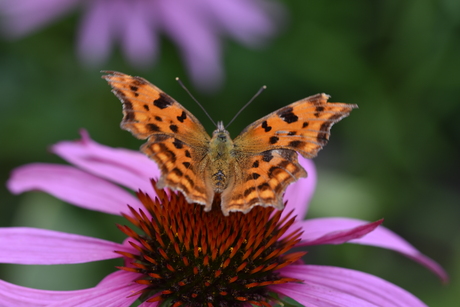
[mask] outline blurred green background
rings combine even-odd
[[[0,84],[1,182],[5,183],[12,168],[32,162],[66,163],[46,151],[48,146],[62,140],[78,139],[80,127],[87,129],[94,140],[110,146],[136,149],[143,143],[119,128],[122,107],[98,72],[102,69],[115,70],[144,77],[178,100],[200,119],[210,133],[213,125],[174,79],[178,75],[215,119],[228,122],[243,104],[263,85],[269,87],[240,116],[229,130],[234,137],[248,124],[272,111],[304,97],[320,92],[329,93],[334,101],[358,104],[360,108],[352,112],[351,116],[333,127],[331,141],[315,160],[319,178],[317,191],[308,217],[343,216],[373,221],[385,217],[384,225],[405,238],[423,253],[440,263],[451,276],[451,283],[443,286],[435,276],[419,265],[396,253],[376,248],[352,245],[315,247],[307,256],[307,262],[347,267],[374,274],[405,288],[431,306],[457,306],[460,296],[460,119],[460,2],[456,0],[362,1],[291,1],[284,1],[290,16],[284,30],[263,49],[250,50],[233,41],[224,40],[226,81],[222,89],[214,94],[202,94],[191,86],[176,47],[164,36],[161,41],[161,54],[157,64],[142,71],[131,68],[118,51],[103,66],[87,68],[75,56],[75,37],[79,16],[76,12],[37,32],[16,41],[0,40]],[[11,194],[1,185],[0,226],[31,226],[83,234],[121,242],[123,237],[113,225],[122,219],[66,205],[45,193],[32,192],[17,196]],[[114,261],[81,265],[38,267],[0,264],[0,278],[25,286],[52,289],[74,289],[93,286],[119,263]]]

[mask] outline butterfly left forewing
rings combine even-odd
[[[272,148],[284,148],[293,150],[299,153],[306,158],[313,158],[328,142],[332,125],[348,115],[352,109],[357,108],[356,105],[340,103],[333,103],[327,102],[329,96],[325,94],[317,94],[298,101],[280,109],[258,120],[247,127],[243,131],[235,140],[235,145],[243,151],[257,153]]]
[[[123,105],[123,119],[121,123],[122,128],[129,131],[135,136],[140,139],[145,139],[155,134],[175,135],[185,142],[195,146],[204,146],[209,139],[209,137],[204,128],[195,116],[175,100],[160,89],[143,78],[132,76],[117,72],[106,71],[106,75],[102,76],[109,84],[112,88],[112,92],[119,98]]]

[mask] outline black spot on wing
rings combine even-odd
[[[269,162],[273,159],[273,155],[272,155],[271,151],[266,151],[262,153],[263,158],[261,159],[265,162]]]
[[[294,122],[298,121],[298,116],[293,113],[293,108],[291,107],[284,107],[277,112],[277,115],[284,121],[289,124]]]
[[[264,127],[265,132],[269,132],[272,128],[270,125],[269,127],[267,121],[264,121],[261,126],[263,129]]]
[[[149,111],[149,106],[146,104],[143,105],[143,106],[146,111]]]
[[[189,163],[191,162],[183,162],[182,164],[187,168],[189,168],[191,164]]]
[[[317,106],[315,110],[317,112],[313,114],[315,115],[314,116],[318,118],[320,115],[320,113],[324,111],[324,107],[320,106]]]
[[[279,138],[275,136],[271,136],[273,137],[270,137],[269,141],[272,145],[277,143],[279,139]]]
[[[294,141],[289,142],[289,146],[296,148],[297,148],[304,144],[303,142],[298,140],[294,140]]]
[[[174,103],[174,100],[170,97],[163,93],[160,93],[160,97],[157,99],[153,101],[153,104],[160,109],[163,109],[168,107]]]
[[[169,127],[172,132],[177,133],[178,131],[178,126],[176,125],[171,124]]]
[[[180,149],[184,148],[183,147],[184,142],[183,144],[183,142],[177,139],[174,139],[173,146],[174,144],[175,148]]]
[[[150,123],[146,125],[150,132],[161,132],[161,131],[160,127],[155,124],[151,123]]]
[[[257,160],[253,163],[252,168],[258,168],[259,166],[259,161],[258,162]]]
[[[170,172],[175,174],[180,177],[184,176],[183,175],[183,172],[176,167],[177,168],[175,168]]]
[[[182,113],[179,117],[178,115],[177,118],[182,124],[184,121],[187,117],[186,113],[184,112],[186,111],[182,111]]]
[[[155,116],[155,120],[161,122],[162,122],[162,118],[158,116]]]
[[[123,102],[123,106],[125,111],[126,111],[124,115],[125,115],[124,118],[125,121],[131,121],[135,119],[134,113],[133,112],[129,112],[133,110],[133,107],[131,102],[124,99]]]
[[[262,183],[261,185],[257,186],[257,189],[261,191],[264,191],[270,189],[271,191],[271,188],[269,184],[267,183]]]
[[[189,158],[191,158],[191,155],[189,150],[186,150],[185,152],[185,156]]]
[[[309,123],[310,122],[304,122],[302,126],[302,128],[304,128],[308,127]]]

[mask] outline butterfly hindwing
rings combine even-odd
[[[159,135],[155,135],[150,138],[148,142],[141,147],[141,150],[156,162],[161,171],[161,177],[157,184],[158,188],[163,188],[167,186],[173,189],[182,191],[190,203],[196,202],[207,206],[209,211],[214,196],[214,192],[202,177],[196,174],[204,174],[207,161],[206,154],[203,150],[191,147],[174,137]]]
[[[241,175],[236,178],[235,184],[222,195],[222,210],[226,215],[230,211],[237,211],[248,212],[253,206],[272,206],[278,209],[284,208],[283,199],[283,194],[288,185],[302,177],[306,177],[307,173],[298,162],[297,155],[294,151],[285,149],[275,149],[266,151],[259,154],[246,157],[242,160],[237,160],[236,164]]]

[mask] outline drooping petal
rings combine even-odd
[[[97,306],[104,307],[108,306],[127,307],[131,305],[137,298],[137,296],[130,296],[146,286],[131,282],[137,277],[136,273],[132,273],[123,271],[117,271],[105,277],[96,287],[86,289],[70,291],[53,291],[28,288],[19,286],[0,280],[0,306],[28,307],[32,306],[36,307],[47,306],[45,307],[70,306]]]
[[[105,61],[110,54],[115,35],[118,29],[115,29],[111,23],[111,15],[118,13],[117,1],[93,0],[95,1],[89,1],[86,14],[83,16],[78,33],[78,54],[82,61],[90,65],[95,65]]]
[[[284,15],[284,11],[282,7],[276,3],[256,0],[249,1],[245,0],[223,0],[219,1],[207,0],[201,0],[206,3],[205,8],[209,10],[209,14],[213,19],[214,22],[222,27],[224,33],[227,32],[241,42],[249,46],[255,46],[260,44],[265,39],[276,32],[275,19],[279,19],[280,15]]]
[[[12,284],[2,280],[0,280],[0,306],[28,307],[33,306],[37,307],[48,306],[55,302],[60,302],[64,300],[78,296],[83,296],[92,291],[89,289],[70,291],[56,291],[42,290],[24,287]]]
[[[120,28],[121,32],[121,46],[129,60],[134,66],[140,69],[145,69],[155,61],[158,49],[158,35],[157,31],[158,25],[157,10],[149,10],[145,0],[131,0],[126,2],[125,1],[125,6],[123,18],[119,18],[118,22],[122,23]],[[132,17],[136,15],[136,19]]]
[[[362,222],[351,226],[345,223],[341,224],[339,220],[334,220],[335,223],[329,223],[320,218],[317,219],[311,219],[304,221],[296,222],[295,226],[300,226],[303,232],[301,236],[301,241],[297,246],[306,246],[326,244],[342,244],[354,239],[360,238],[375,230],[383,221],[384,219],[373,222],[360,221]]]
[[[35,163],[19,167],[13,171],[7,185],[10,191],[16,194],[32,190],[38,190],[43,191],[72,204],[93,210],[118,215],[122,212],[130,213],[126,205],[128,204],[136,208],[143,207],[139,200],[125,190],[105,180],[70,166],[64,165],[59,165]]]
[[[313,196],[316,187],[317,179],[317,175],[316,168],[312,160],[306,159],[299,155],[299,162],[306,171],[309,177],[305,178],[302,178],[290,185],[286,190],[284,197],[284,201],[288,201],[287,210],[283,211],[283,215],[290,211],[294,208],[294,214],[299,219],[305,218],[309,207],[309,204]]]
[[[280,270],[281,275],[303,280],[304,284],[285,284],[274,286],[270,289],[277,292],[290,297],[302,304],[309,306],[370,306],[403,307],[421,307],[426,305],[412,294],[399,287],[380,278],[369,274],[353,270],[336,267],[313,265],[291,265]]]
[[[361,238],[350,241],[349,243],[376,246],[396,251],[417,262],[426,267],[433,272],[445,283],[447,283],[449,279],[447,272],[436,262],[419,251],[413,246],[401,237],[387,228],[380,226],[367,235]],[[353,224],[352,220],[349,224]]]
[[[179,47],[190,75],[196,86],[204,90],[214,90],[223,82],[223,70],[221,60],[221,48],[214,25],[210,24],[207,17],[197,4],[186,0],[177,1],[163,0],[158,0],[155,4],[155,8],[159,12],[158,16],[161,17],[161,23],[164,30]]]
[[[133,252],[133,250],[124,245],[100,239],[73,234],[64,233],[50,230],[21,227],[11,227],[9,228],[0,228],[0,263],[27,264],[43,264],[41,265],[82,263],[116,258],[122,257],[113,250]]]
[[[80,0],[44,0],[40,1],[32,0],[2,0],[0,3],[0,12],[2,16],[2,22],[5,28],[2,32],[8,37],[19,37],[38,30],[42,27],[64,14],[75,6]]]
[[[66,141],[60,142],[51,147],[51,151],[71,163],[93,174],[129,188],[134,191],[141,190],[153,196],[155,193],[150,182],[151,178],[159,178],[160,172],[156,164],[146,156],[138,151],[134,151],[121,148],[113,148],[105,146],[93,141],[85,130],[81,130],[82,139],[77,141]]]
[[[299,222],[295,225],[300,225],[304,231],[301,237],[302,239],[300,246],[319,244],[335,244],[348,242],[349,243],[368,245],[380,247],[396,251],[425,266],[437,275],[443,282],[447,282],[448,276],[441,266],[431,259],[421,253],[405,240],[390,230],[382,226],[378,227],[364,236],[353,238],[335,243],[328,242],[328,238],[332,235],[340,233],[345,229],[355,229],[367,224],[368,222],[356,219],[346,218],[317,218]]]
[[[71,307],[84,306],[99,307],[114,306],[121,307],[125,306],[128,307],[137,300],[138,295],[130,296],[146,287],[142,285],[133,282],[139,275],[136,273],[121,271],[117,271],[109,275],[94,288],[88,289],[89,291],[83,295],[75,296],[65,300],[51,304],[47,307],[59,307],[64,306]]]

